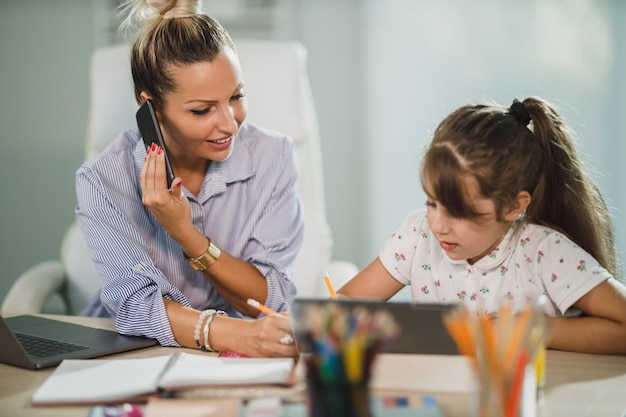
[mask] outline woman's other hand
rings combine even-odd
[[[211,326],[214,337],[210,342],[215,349],[236,352],[243,355],[251,357],[297,357],[298,353],[290,317],[287,313],[278,313],[265,316],[254,320],[236,319],[224,317],[216,318]]]

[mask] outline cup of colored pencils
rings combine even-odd
[[[309,417],[371,417],[369,388],[372,366],[378,353],[385,350],[394,339],[399,329],[391,314],[383,309],[372,312],[358,306],[348,306],[330,301],[326,303],[315,304],[306,306],[302,345],[306,346],[307,354],[302,356],[306,366],[307,390],[307,408]]]
[[[458,346],[459,352],[469,357],[476,372],[479,385],[476,417],[519,417],[523,408],[522,396],[529,395],[533,402],[525,402],[525,406],[536,406],[536,381],[534,364],[537,356],[543,348],[546,336],[546,327],[543,313],[541,309],[541,301],[526,304],[520,311],[514,311],[510,304],[505,303],[500,306],[497,315],[474,314],[461,307],[450,311],[444,318],[447,329]]]

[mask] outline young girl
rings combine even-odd
[[[168,190],[163,148],[154,146],[147,149],[138,130],[134,128],[121,133],[100,155],[84,164],[77,172],[77,216],[101,280],[101,292],[86,314],[114,317],[118,333],[154,337],[162,345],[237,352],[249,356],[292,356],[296,354],[289,317],[276,313],[256,320],[243,320],[242,316],[257,317],[258,311],[245,303],[248,298],[258,300],[275,311],[283,311],[296,290],[289,276],[303,238],[303,218],[296,189],[297,169],[292,141],[284,135],[245,123],[247,112],[244,77],[231,37],[216,20],[199,13],[201,0],[129,0],[123,3],[131,8],[127,22],[143,22],[133,44],[130,56],[135,95],[138,104],[151,99],[163,135],[165,147],[176,177]]]
[[[521,102],[515,100],[510,108],[489,104],[466,105],[453,112],[440,123],[425,154],[421,169],[421,182],[427,197],[426,208],[410,213],[373,262],[338,291],[340,295],[351,297],[378,297],[387,300],[406,285],[410,285],[414,302],[460,303],[472,311],[495,314],[504,299],[519,306],[544,294],[548,300],[544,308],[550,330],[549,348],[585,352],[626,354],[626,289],[618,280],[612,228],[606,206],[598,190],[583,170],[567,126],[553,106],[541,98],[531,97]]]

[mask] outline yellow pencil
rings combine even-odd
[[[337,297],[336,293],[334,289],[330,280],[330,278],[327,272],[326,271],[323,273],[323,277],[324,279],[329,292],[330,296],[332,299],[336,299]]]
[[[268,315],[275,314],[277,313],[273,310],[260,303],[259,301],[250,298],[247,300],[247,304],[251,306]]]

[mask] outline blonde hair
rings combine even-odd
[[[120,26],[121,30],[129,29],[141,22],[148,22],[160,19],[167,19],[189,17],[202,13],[202,0],[124,0],[120,6],[120,14],[128,14]]]
[[[122,13],[129,13],[120,26],[120,30],[127,31],[139,25],[138,31],[132,45],[130,58],[134,87],[135,98],[138,104],[141,103],[141,93],[145,91],[150,96],[156,110],[166,108],[165,95],[177,87],[171,75],[171,68],[202,62],[211,62],[228,48],[236,53],[236,48],[228,33],[217,20],[201,13],[201,0],[127,0],[121,5]]]

